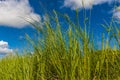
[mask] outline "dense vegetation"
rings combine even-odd
[[[42,25],[30,23],[32,25],[36,28],[37,32],[37,36],[36,40],[32,40],[28,35],[27,38],[32,45],[34,49],[33,54],[28,53],[22,56],[16,55],[4,57],[4,58],[0,60],[0,80],[119,80],[120,78],[120,58],[119,45],[115,45],[112,49],[110,45],[109,45],[111,37],[115,38],[116,42],[119,44],[119,30],[117,27],[113,27],[113,25],[107,25],[107,28],[104,24],[103,26],[107,29],[105,30],[109,29],[108,34],[108,38],[105,38],[104,35],[102,36],[101,45],[101,49],[99,50],[95,48],[96,41],[94,41],[94,38],[92,34],[91,35],[88,27],[87,22],[86,16],[84,22],[83,20],[84,25],[83,27],[79,25],[79,20],[76,21],[76,23],[73,23],[67,15],[62,15],[65,21],[63,22],[68,28],[64,31],[62,31],[62,28],[57,15],[55,11],[54,12],[54,18],[52,17],[46,16],[48,20],[44,20]],[[113,21],[110,23],[114,23]],[[76,16],[78,17],[77,13]]]

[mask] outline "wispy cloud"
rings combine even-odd
[[[14,52],[12,51],[14,50],[7,48],[9,47],[8,42],[2,41],[0,41],[0,54],[6,54]]]
[[[3,25],[11,27],[20,28],[24,27],[29,24],[27,23],[29,22],[24,21],[27,20],[33,22],[34,22],[34,20],[40,21],[38,20],[40,20],[40,16],[38,14],[34,13],[33,8],[30,6],[29,1],[30,0],[0,0],[0,25]]]
[[[89,9],[93,7],[95,5],[97,5],[105,3],[110,3],[114,1],[115,0],[64,0],[64,7],[69,7],[73,10],[77,9],[78,8],[79,9],[84,8]],[[118,1],[119,1],[120,0],[118,0]]]
[[[120,6],[117,7],[117,8],[113,10],[113,17],[117,19],[118,20],[120,20]]]

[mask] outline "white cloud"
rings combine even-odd
[[[86,9],[91,9],[93,6],[102,4],[107,3],[111,4],[112,3],[115,1],[118,3],[120,3],[120,0],[64,0],[64,7],[68,7],[72,9],[72,10],[85,8]],[[113,16],[115,19],[120,20],[120,7],[119,5],[116,9],[112,10]]]
[[[113,17],[117,19],[118,20],[120,20],[120,6],[117,7],[117,8],[113,10]]]
[[[69,7],[73,10],[74,10],[78,8],[79,9],[84,8],[88,9],[92,8],[93,5],[96,5],[106,3],[110,3],[115,0],[64,0],[64,7]]]
[[[34,13],[32,7],[30,7],[29,0],[0,0],[0,25],[3,25],[11,27],[20,28],[25,27],[25,26],[30,24],[26,21],[24,20],[27,20],[31,22],[34,22],[34,20],[40,21],[40,16],[38,14]]]
[[[2,41],[0,41],[0,54],[6,54],[14,52],[13,51],[13,50],[8,48],[9,44],[8,46],[8,42]]]

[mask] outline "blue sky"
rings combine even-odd
[[[45,13],[49,13],[48,14],[52,13],[53,10],[55,10],[59,12],[64,14],[64,13],[68,14],[73,21],[76,19],[74,19],[75,13],[75,9],[79,8],[79,17],[81,22],[80,22],[82,25],[83,17],[83,6],[82,4],[84,4],[84,7],[86,10],[88,16],[90,14],[90,10],[92,12],[91,17],[91,30],[93,30],[95,34],[96,38],[96,39],[100,40],[99,37],[104,31],[104,30],[101,26],[101,24],[104,24],[104,20],[108,22],[110,22],[112,16],[114,16],[115,19],[120,20],[120,7],[119,5],[120,1],[118,0],[116,0],[117,9],[116,7],[114,10],[114,0],[83,0],[84,2],[84,3],[80,0],[0,0],[0,54],[11,52],[16,49],[21,50],[25,47],[27,46],[27,44],[25,38],[25,34],[27,34],[31,36],[31,37],[35,37],[34,36],[35,29],[29,25],[30,24],[25,21],[26,20],[33,22],[35,22],[31,19],[33,19],[37,21],[41,21]],[[62,20],[61,21],[62,23]]]

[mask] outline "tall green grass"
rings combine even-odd
[[[67,15],[62,15],[65,21],[66,22],[63,23],[68,25],[68,29],[67,30],[63,32],[62,29],[57,13],[54,10],[54,17],[47,16],[47,20],[44,20],[42,25],[41,25],[30,23],[32,25],[37,29],[37,33],[36,33],[38,36],[36,41],[31,40],[29,36],[27,36],[27,39],[32,43],[33,49],[34,47],[33,54],[28,54],[21,56],[17,55],[13,56],[8,56],[0,60],[0,80],[119,80],[120,78],[120,52],[117,48],[113,49],[111,48],[109,44],[109,40],[104,37],[104,35],[100,37],[102,37],[101,45],[101,50],[96,50],[94,45],[96,44],[92,35],[88,30],[89,28],[87,24],[87,19],[85,16],[84,24],[83,28],[79,23],[79,20],[77,20],[77,24],[70,20],[69,16]],[[117,27],[116,28],[118,31]]]

